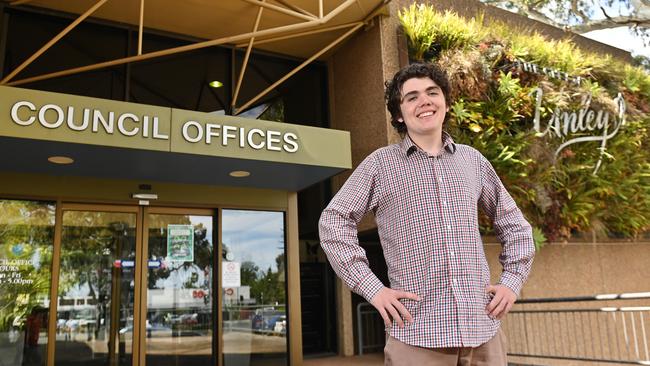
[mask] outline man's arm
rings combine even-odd
[[[381,186],[378,177],[379,168],[373,155],[369,155],[357,168],[322,213],[319,223],[320,241],[330,263],[337,274],[350,289],[362,296],[378,310],[387,326],[391,325],[390,317],[396,321],[399,326],[403,326],[402,316],[410,323],[412,318],[403,305],[399,302],[399,298],[407,298],[418,299],[416,295],[386,288],[374,273],[370,270],[365,251],[359,244],[357,226],[360,221],[367,212],[376,209],[381,192]]]
[[[493,222],[495,233],[502,246],[502,250],[499,259],[503,267],[503,271],[497,285],[490,286],[485,290],[492,294],[493,298],[487,309],[490,315],[499,319],[506,315],[519,295],[522,287],[530,272],[535,251],[531,227],[514,201],[503,185],[490,163],[481,154],[481,175],[482,189],[479,201],[480,205]]]

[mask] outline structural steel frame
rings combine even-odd
[[[319,15],[315,15],[295,5],[290,4],[287,0],[274,0],[278,5],[272,4],[264,0],[240,0],[258,7],[257,15],[251,32],[197,42],[192,44],[142,54],[142,40],[144,25],[144,6],[145,0],[140,0],[140,9],[138,29],[138,46],[137,55],[54,72],[12,81],[14,77],[22,71],[57,42],[71,31],[80,23],[92,14],[109,0],[98,0],[96,3],[0,81],[0,85],[15,86],[114,66],[166,56],[213,46],[234,43],[237,48],[246,46],[245,56],[233,94],[231,106],[233,115],[237,115],[244,111],[272,90],[319,57],[348,38],[363,26],[368,24],[381,10],[389,0],[384,0],[362,20],[323,28],[318,27],[329,23],[340,14],[359,0],[346,0],[326,14],[324,14],[323,5],[324,0],[318,0]],[[237,107],[237,101],[246,70],[248,65],[249,57],[254,45],[280,41],[319,33],[336,31],[342,29],[348,29],[347,31],[319,50],[299,65],[248,101]],[[264,9],[281,13],[302,20],[298,23],[259,30]],[[13,6],[27,3],[32,0],[17,0],[9,3]]]

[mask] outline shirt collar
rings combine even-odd
[[[412,141],[407,133],[404,138],[400,144],[401,149],[408,157],[414,152],[421,149]],[[447,132],[443,131],[442,134],[443,148],[449,153],[455,153],[456,149],[456,145],[451,136]]]

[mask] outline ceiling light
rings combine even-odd
[[[212,81],[208,83],[209,85],[210,86],[214,88],[218,88],[223,86],[223,83],[219,81],[215,80]]]
[[[238,171],[233,171],[228,174],[232,177],[239,178],[247,177],[250,176],[250,172],[241,170],[236,170]]]
[[[75,161],[71,158],[66,156],[49,156],[47,160],[52,163],[57,164],[64,165],[71,164]]]

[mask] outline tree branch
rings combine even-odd
[[[580,0],[571,0],[571,8],[572,12],[578,16],[583,22],[587,22],[588,20],[588,16],[581,10],[580,10],[578,2]]]
[[[620,16],[618,17],[611,17],[607,19],[595,20],[573,26],[568,27],[569,30],[578,33],[584,33],[596,30],[606,29],[625,26],[650,27],[650,19],[624,16]]]
[[[553,19],[547,16],[541,12],[534,8],[530,7],[526,8],[528,9],[522,9],[520,8],[524,14],[525,15],[530,18],[540,21],[544,23],[552,25],[559,28],[564,28],[564,26],[563,25],[558,23]]]

